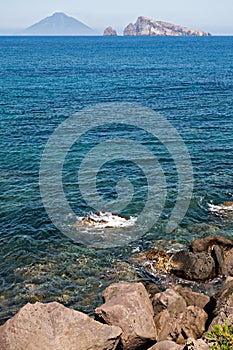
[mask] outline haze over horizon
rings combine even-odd
[[[232,20],[233,6],[232,0],[224,0],[221,2],[214,0],[210,4],[209,0],[191,0],[188,2],[185,0],[164,0],[163,2],[152,0],[148,0],[143,3],[137,0],[128,0],[127,3],[122,0],[115,2],[110,2],[107,0],[99,0],[98,5],[92,0],[88,0],[78,3],[74,0],[51,0],[49,3],[45,0],[33,4],[28,0],[21,0],[19,3],[14,0],[7,0],[9,1],[0,3],[0,33],[11,33],[15,30],[22,30],[48,16],[56,12],[63,12],[79,20],[101,33],[105,27],[111,25],[121,33],[124,27],[130,22],[135,22],[137,17],[141,15],[152,18],[156,20],[165,21],[195,29],[204,30],[213,34],[228,35],[233,35],[233,24]]]

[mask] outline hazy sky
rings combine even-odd
[[[173,23],[187,26],[195,29],[202,29],[217,34],[233,34],[233,0],[143,0],[97,0],[85,0],[81,1],[73,0],[40,0],[36,1],[30,0],[0,0],[0,29],[24,28],[55,12],[63,12],[80,20],[95,29],[101,30],[110,24],[117,29],[120,30],[130,22],[134,22],[139,15],[147,16],[159,20],[169,21]]]

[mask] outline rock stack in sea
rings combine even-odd
[[[117,36],[117,31],[115,30],[110,26],[108,27],[104,30],[103,36]]]
[[[130,23],[124,30],[124,36],[206,36],[210,35],[210,34],[200,30],[195,30],[165,22],[159,21],[154,20],[143,16],[139,16],[135,24]]]
[[[95,309],[95,319],[81,312],[67,308],[57,302],[28,304],[21,308],[17,314],[0,327],[0,350],[61,350],[65,349],[76,350],[174,350],[207,350],[211,348],[218,349],[216,340],[223,341],[231,347],[233,335],[233,241],[218,235],[214,235],[195,240],[186,251],[170,253],[156,249],[135,255],[131,259],[150,265],[155,279],[159,273],[166,274],[169,285],[166,289],[153,283],[153,279],[139,282],[120,282],[109,285],[103,292],[104,303]],[[207,284],[219,282],[219,290],[211,296],[193,289],[200,289],[203,282]],[[224,323],[228,328],[221,332],[221,327]],[[216,332],[216,324],[221,326]]]

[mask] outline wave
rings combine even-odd
[[[75,224],[76,228],[80,223],[80,225],[90,227],[106,228],[110,228],[127,227],[134,226],[138,218],[134,217],[126,218],[119,215],[107,212],[95,212],[97,213],[92,213],[87,217],[77,217],[77,220]]]
[[[221,216],[228,217],[232,217],[233,215],[233,202],[229,201],[228,201],[218,205],[211,204],[213,203],[208,203],[208,205],[210,212],[216,215]]]

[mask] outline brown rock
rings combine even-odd
[[[172,341],[171,341],[166,340],[159,342],[147,350],[182,350],[183,348],[183,346],[179,345]]]
[[[108,27],[104,30],[103,36],[117,36],[117,34],[116,30],[115,30],[110,26]]]
[[[182,296],[186,302],[187,306],[192,306],[190,305],[196,306],[202,309],[204,309],[206,305],[210,302],[210,297],[204,294],[193,292],[191,288],[185,287],[178,285],[174,287],[174,290]]]
[[[175,318],[172,318],[167,310],[164,310],[157,315],[155,315],[155,323],[157,328],[158,336],[158,341],[162,341],[168,339],[172,339],[171,336],[170,336],[174,328],[173,322],[177,321],[176,320]]]
[[[216,306],[214,311],[213,314],[214,317],[211,324],[208,330],[212,330],[213,326],[217,324],[223,324],[226,320],[228,324],[232,324],[233,322],[233,278],[229,277],[224,284],[219,292],[217,293],[215,297],[216,301]]]
[[[233,240],[231,240],[220,235],[215,234],[206,237],[194,240],[190,245],[189,250],[195,253],[203,252],[207,252],[210,251],[212,247],[218,245],[224,248],[231,249],[229,248],[233,248]]]
[[[215,262],[215,265],[216,275],[222,275],[222,270],[224,262],[224,251],[222,247],[218,245],[214,245],[212,249],[211,255],[213,258]]]
[[[94,320],[88,316],[80,312],[67,308],[60,304],[55,302],[47,304],[37,303],[33,304],[28,304],[21,309],[14,317],[7,321],[4,325],[0,327],[0,346],[1,350],[62,350],[90,350],[100,350],[107,349],[109,350],[116,349],[122,330],[118,327],[104,325]]]
[[[171,340],[176,342],[179,344],[185,344],[185,341],[190,337],[196,339],[201,337],[205,330],[205,326],[208,316],[205,311],[195,306],[189,306],[184,312],[180,314],[175,317],[170,316],[167,310],[164,310],[159,314],[155,317],[156,324],[158,332],[158,341],[167,340]]]
[[[118,326],[122,329],[121,342],[124,349],[135,349],[152,340],[156,340],[157,336],[156,328],[153,317],[153,308],[147,292],[142,283],[133,283],[121,282],[110,285],[103,293],[103,295],[105,302],[102,306],[98,307],[95,311],[97,317],[104,321],[108,324]]]
[[[184,344],[187,339],[190,338],[198,339],[202,336],[205,330],[205,325],[208,318],[208,316],[205,312],[205,311],[195,306],[189,306],[185,312],[179,316],[174,328],[174,332],[171,335],[172,337],[177,343]]]
[[[155,294],[159,293],[159,290],[156,284],[149,281],[142,281],[143,284],[146,289],[147,292],[151,300],[152,300]]]
[[[215,277],[215,263],[213,259],[209,253],[195,253],[184,251],[179,251],[172,256],[171,263],[171,272],[177,276],[185,279],[192,280],[206,280]]]
[[[233,249],[231,249],[225,253],[224,261],[223,262],[221,268],[221,274],[225,276],[233,276]]]
[[[160,293],[155,294],[154,299],[153,297],[152,303],[155,315],[159,314],[162,311],[166,309],[171,317],[177,316],[179,314],[185,311],[187,306],[185,301],[183,297],[179,294],[174,291],[174,290],[170,288],[165,291]]]

